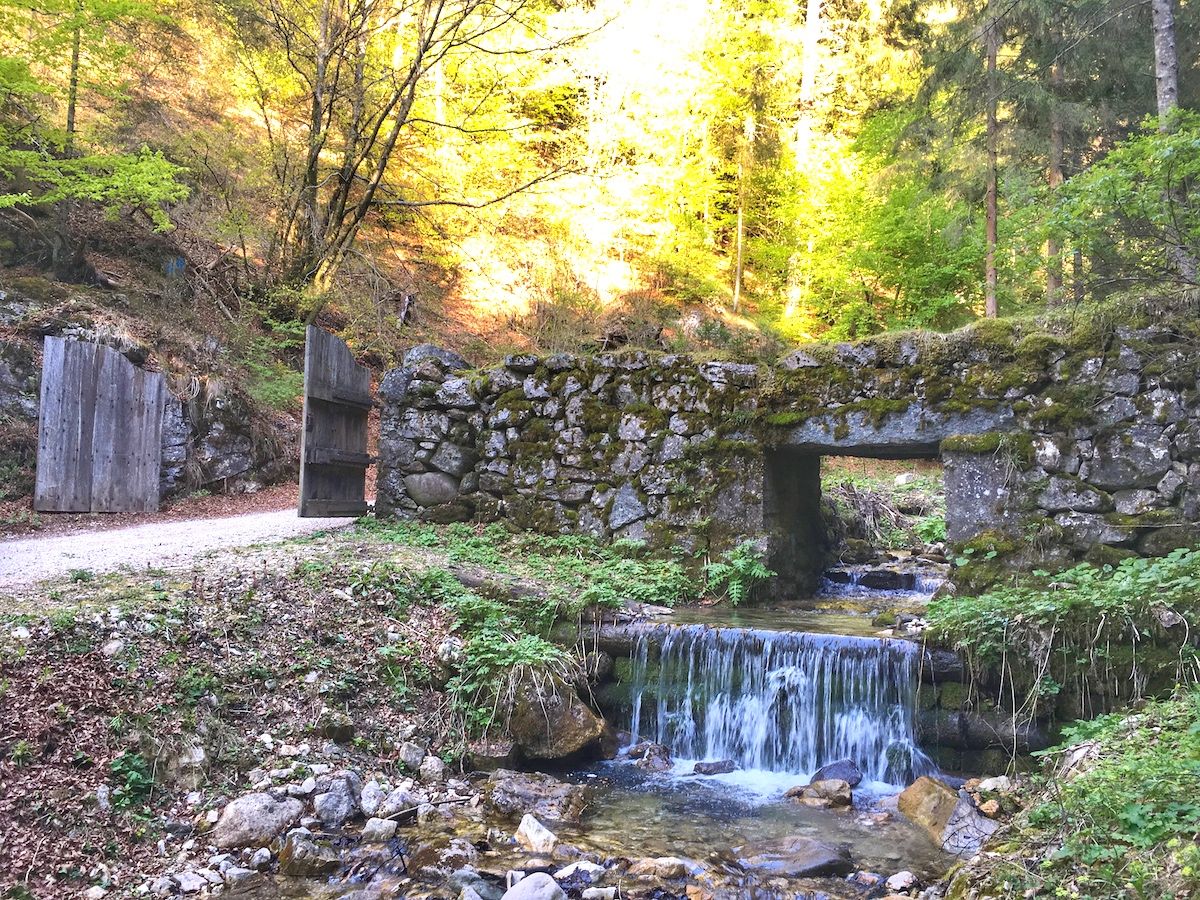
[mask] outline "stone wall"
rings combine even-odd
[[[766,367],[632,351],[591,356],[510,357],[502,368],[471,372],[457,356],[424,345],[384,379],[378,510],[436,521],[507,518],[520,526],[550,532],[583,532],[602,538],[635,538],[690,553],[723,549],[746,539],[760,542],[787,588],[811,588],[829,549],[820,513],[819,457],[831,454],[888,457],[941,457],[945,461],[949,534],[970,561],[959,577],[993,579],[1005,565],[1063,565],[1082,558],[1105,562],[1133,553],[1159,554],[1200,540],[1200,400],[1195,326],[1098,327],[1056,334],[1003,323],[985,323],[951,335],[905,334],[856,343],[805,347]]]

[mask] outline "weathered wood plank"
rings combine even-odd
[[[161,420],[165,396],[164,376],[138,369],[115,350],[95,344],[47,337],[44,354],[37,482],[34,507],[41,511],[82,512],[154,511],[158,508],[161,455]]]
[[[301,455],[300,516],[357,516],[366,513],[365,476],[372,458],[367,454],[368,416],[373,403],[370,391],[370,371],[358,364],[344,342],[328,332],[310,326],[307,332],[305,360],[305,389]]]

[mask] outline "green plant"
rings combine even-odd
[[[914,525],[914,531],[925,543],[935,543],[947,541],[947,527],[945,517],[939,515],[923,518]]]
[[[96,577],[94,572],[88,569],[76,569],[69,572],[69,580],[73,583],[88,583],[93,581]]]
[[[724,553],[719,561],[711,561],[704,566],[707,591],[714,596],[721,596],[733,605],[737,605],[749,599],[758,585],[777,574],[765,566],[762,552],[752,542],[747,541]]]
[[[9,751],[9,758],[14,766],[21,767],[25,766],[32,762],[34,758],[34,750],[32,745],[28,740],[20,739],[13,744]]]
[[[431,680],[431,672],[424,662],[420,660],[418,648],[407,642],[403,641],[381,647],[376,652],[380,660],[382,673],[385,681],[389,684],[399,700],[403,701],[408,699],[415,688],[428,686]]]
[[[140,754],[124,751],[110,763],[110,770],[117,784],[113,793],[114,805],[119,809],[126,809],[139,805],[151,795],[154,784],[150,763]]]

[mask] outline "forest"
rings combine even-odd
[[[161,293],[163,305],[216,310],[224,320],[286,338],[292,323],[325,319],[383,355],[398,327],[449,339],[470,356],[523,347],[552,350],[619,343],[761,354],[801,339],[856,337],[909,326],[946,330],[988,315],[1017,315],[1121,294],[1194,287],[1200,250],[1198,72],[1194,3],[1024,0],[807,0],[664,0],[650,4],[616,0],[220,0],[2,0],[0,9],[0,211],[8,264],[42,263],[83,280],[123,287],[130,266],[85,257],[142,255],[141,270],[172,277]]]

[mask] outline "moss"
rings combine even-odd
[[[941,444],[941,453],[986,454],[1005,456],[1014,462],[1027,466],[1033,457],[1033,444],[1031,435],[1018,432],[1002,432],[994,431],[970,435],[955,435],[945,438]]]
[[[612,406],[597,400],[588,399],[583,402],[581,411],[583,428],[588,432],[594,434],[614,431],[619,421],[619,413]]]
[[[1137,553],[1131,550],[1100,544],[1091,546],[1084,557],[1084,561],[1098,567],[1110,566],[1115,567],[1124,559],[1136,557]]]
[[[938,698],[938,704],[942,709],[958,711],[968,707],[969,691],[965,685],[955,682],[947,682],[940,687]]]
[[[1063,340],[1060,336],[1044,332],[1039,332],[1027,335],[1021,338],[1014,348],[1017,357],[1028,362],[1037,363],[1044,362],[1050,353],[1063,350],[1064,344]]]
[[[776,412],[763,416],[762,420],[763,424],[774,427],[791,427],[802,424],[813,417],[812,413],[805,411],[787,411],[785,412]]]
[[[967,552],[1002,555],[1016,552],[1020,546],[1018,540],[1013,536],[999,530],[991,529],[979,533],[969,540],[960,545],[961,552]]]
[[[1051,402],[1037,408],[1030,416],[1030,423],[1041,428],[1065,429],[1090,423],[1093,419],[1092,410],[1100,398],[1100,388],[1094,384],[1066,384],[1052,387],[1043,394],[1043,399]]]

